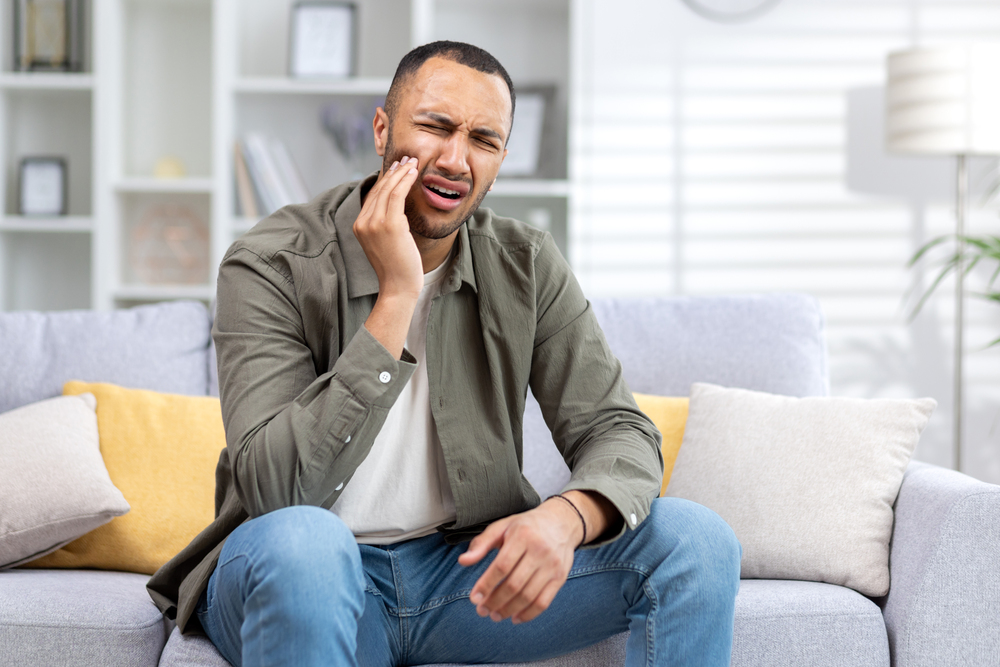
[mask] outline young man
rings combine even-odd
[[[629,629],[627,665],[729,665],[740,550],[732,532],[714,513],[687,501],[655,499],[662,474],[658,432],[638,410],[584,296],[549,236],[478,207],[498,175],[515,108],[514,89],[503,67],[486,52],[467,44],[438,42],[417,48],[403,59],[372,129],[383,169],[365,180],[336,187],[306,205],[287,207],[264,221],[231,248],[220,267],[215,337],[227,442],[217,470],[217,520],[149,582],[152,598],[186,631],[202,628],[233,665],[404,665],[527,661],[563,654]],[[521,425],[529,385],[573,474],[562,495],[542,501],[521,473]]]

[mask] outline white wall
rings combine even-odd
[[[1000,1],[984,0],[783,0],[770,14],[743,25],[715,25],[693,14],[680,0],[580,0],[577,22],[580,29],[574,170],[580,184],[570,246],[571,259],[588,295],[716,294],[784,290],[804,291],[819,297],[827,317],[833,394],[855,396],[933,396],[940,405],[918,448],[917,458],[946,466],[951,462],[951,359],[953,323],[952,288],[948,283],[912,324],[907,323],[906,293],[933,274],[906,269],[907,260],[926,239],[953,231],[953,162],[886,158],[881,148],[880,92],[886,52],[915,45],[972,39],[1000,41]],[[1000,483],[1000,347],[981,349],[1000,334],[1000,307],[970,299],[967,308],[965,472]],[[972,232],[1000,234],[996,203],[973,212]]]

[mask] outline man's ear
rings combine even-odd
[[[379,156],[384,156],[385,150],[388,140],[389,124],[389,120],[386,113],[382,107],[377,107],[373,122],[373,135],[376,152]]]

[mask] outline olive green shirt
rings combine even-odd
[[[216,520],[150,579],[148,588],[157,606],[185,630],[199,627],[192,615],[228,534],[246,520],[291,505],[313,505],[330,509],[370,450],[388,412],[417,366],[407,350],[397,360],[363,326],[378,296],[378,279],[352,230],[373,175],[363,181],[336,187],[307,204],[284,208],[257,225],[230,248],[220,266],[213,336],[217,347],[221,402],[227,442],[217,467]],[[522,418],[529,385],[573,475],[564,490],[590,490],[604,495],[621,514],[621,532],[603,538],[606,543],[642,522],[661,485],[660,433],[637,407],[586,298],[549,234],[481,208],[459,230],[456,253],[427,319],[426,354],[430,402],[455,503],[456,520],[439,528],[450,543],[472,538],[494,520],[537,507],[541,498],[522,473]]]

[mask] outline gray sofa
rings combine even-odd
[[[858,666],[1000,665],[1000,488],[933,466],[910,464],[897,502],[891,557],[891,592],[876,601],[839,586],[801,581],[744,580],[737,598],[733,666],[823,665]],[[593,305],[634,392],[685,396],[693,380],[799,396],[826,394],[828,385],[822,317],[815,300],[801,295],[779,294],[766,296],[597,301]],[[197,303],[173,303],[112,312],[0,313],[0,412],[58,394],[65,380],[102,381],[169,392],[202,395],[216,391],[208,309]],[[0,665],[196,666],[226,664],[206,638],[180,635],[152,604],[144,588],[147,577],[138,574],[94,571],[14,570],[0,572]],[[557,490],[569,474],[554,448],[535,405],[530,402],[525,422],[525,473],[543,496]],[[538,665],[606,666],[623,664],[625,636],[621,634],[580,653]]]

